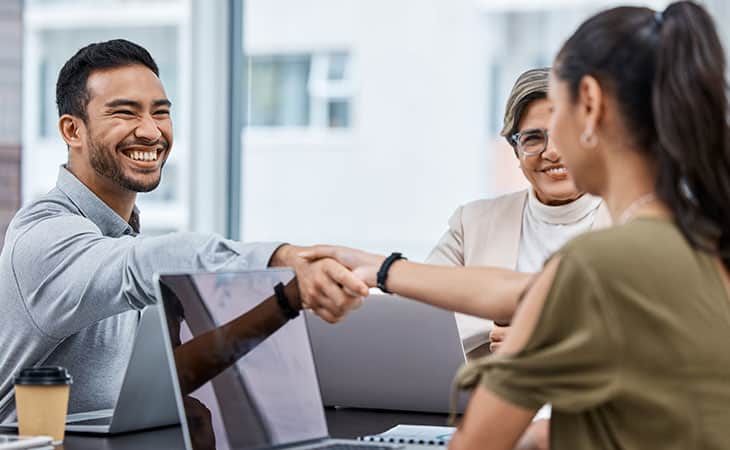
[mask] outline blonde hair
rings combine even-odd
[[[511,139],[511,136],[519,131],[519,124],[528,105],[532,102],[539,99],[543,99],[547,97],[549,73],[551,68],[540,68],[527,70],[519,76],[513,86],[506,105],[503,122],[503,127],[500,133],[514,149],[514,144]]]

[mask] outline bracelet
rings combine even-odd
[[[277,303],[285,317],[288,319],[296,318],[299,314],[299,310],[292,307],[287,298],[284,291],[284,284],[280,282],[274,286],[274,290],[276,298]]]
[[[398,260],[408,260],[402,254],[398,252],[394,252],[384,260],[380,268],[377,273],[377,287],[382,291],[386,293],[392,293],[391,291],[387,290],[385,286],[389,270],[392,264]]]

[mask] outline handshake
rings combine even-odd
[[[311,310],[327,322],[336,323],[345,317],[348,312],[359,307],[364,297],[368,295],[368,289],[377,285],[377,273],[386,257],[350,248],[334,246],[321,246],[303,247],[284,245],[277,250],[271,260],[270,266],[288,266],[294,269],[297,277],[296,290],[300,307]]]
[[[444,309],[482,318],[488,318],[506,325],[511,321],[521,297],[530,287],[535,275],[497,267],[448,267],[399,261],[394,266],[388,266],[383,281],[390,291]],[[291,266],[296,272],[296,283],[290,283],[287,298],[298,308],[308,308],[327,322],[336,323],[345,317],[349,311],[360,306],[369,289],[378,285],[378,273],[386,260],[385,256],[339,246],[324,246],[300,247],[284,245],[273,255],[270,266]],[[510,327],[496,327],[490,338],[493,352],[501,345]]]

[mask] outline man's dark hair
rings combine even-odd
[[[86,86],[88,78],[92,71],[102,69],[108,69],[136,64],[144,65],[159,77],[159,71],[157,65],[147,50],[136,44],[123,39],[116,39],[105,42],[94,43],[82,48],[64,64],[59,74],[56,86],[56,99],[59,115],[69,114],[87,120],[86,110],[90,97]]]

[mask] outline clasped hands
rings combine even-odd
[[[310,309],[326,321],[334,323],[345,317],[348,312],[360,306],[362,302],[362,298],[368,294],[368,288],[377,286],[377,273],[386,257],[355,249],[338,246],[319,245],[310,247],[291,247],[292,265],[296,270],[302,306]],[[495,326],[490,333],[490,352],[495,353],[503,342],[509,330],[509,326]]]
[[[287,266],[294,269],[297,277],[298,295],[302,308],[310,309],[325,321],[335,323],[344,318],[348,312],[359,307],[363,298],[368,295],[368,288],[376,286],[376,274],[385,257],[345,247],[325,246],[300,247],[289,245],[284,245],[277,250],[271,260],[270,266]]]

